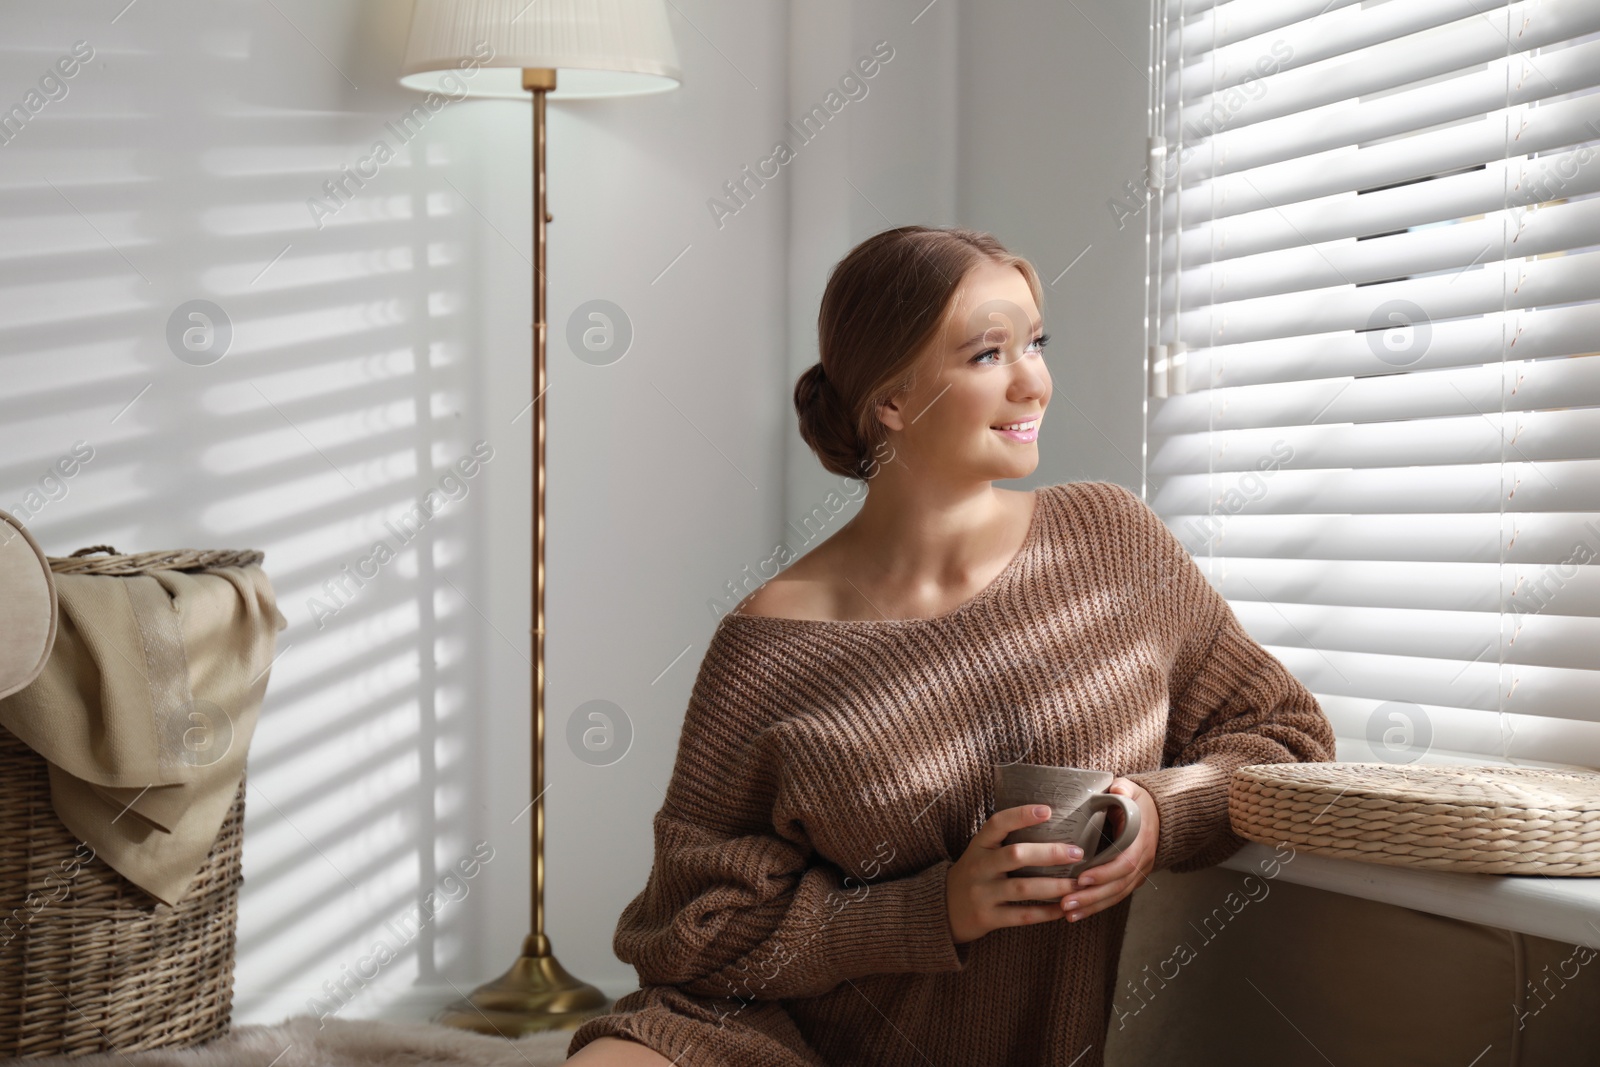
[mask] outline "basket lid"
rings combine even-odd
[[[193,572],[233,566],[242,567],[263,562],[264,554],[258,550],[215,550],[189,549],[161,550],[123,555],[111,546],[99,545],[79,549],[68,557],[49,557],[50,568],[57,574],[95,575],[128,577],[163,570]]]
[[[1253,782],[1324,788],[1348,798],[1363,798],[1412,804],[1443,804],[1461,807],[1491,807],[1535,811],[1600,812],[1600,772],[1497,765],[1394,764],[1378,762],[1318,762],[1248,765],[1235,772]]]
[[[20,521],[8,513],[0,510],[0,698],[10,695],[31,683],[43,669],[53,646],[58,622],[58,604],[54,580],[44,552]]]

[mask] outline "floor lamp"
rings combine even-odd
[[[424,100],[431,111],[462,95],[531,99],[533,130],[533,437],[532,738],[533,837],[532,929],[523,942],[520,956],[506,973],[445,1008],[434,1020],[445,1025],[513,1038],[537,1031],[574,1028],[612,1003],[598,989],[572,976],[556,961],[544,929],[544,631],[546,415],[546,224],[554,219],[546,210],[545,101],[630,95],[675,89],[682,80],[664,0],[415,0],[401,80],[403,86],[432,94]]]

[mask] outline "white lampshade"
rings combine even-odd
[[[520,73],[523,68],[555,68],[557,88],[548,94],[550,100],[619,96],[672,90],[681,82],[679,63],[663,0],[416,0],[400,82],[411,89],[489,97],[528,98]]]

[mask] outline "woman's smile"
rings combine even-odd
[[[1037,440],[1042,415],[1023,421],[1005,423],[990,428],[1004,437],[1022,443],[1031,443]]]

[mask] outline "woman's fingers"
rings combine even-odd
[[[1121,879],[1135,873],[1141,858],[1137,845],[1133,845],[1109,861],[1083,871],[1078,875],[1078,880],[1081,885],[1089,885]]]
[[[1012,831],[1044,822],[1050,815],[1049,805],[1022,805],[997,811],[987,819],[974,835],[969,844],[992,849],[999,848],[1007,835]]]
[[[1073,879],[1063,877],[1038,876],[1009,878],[999,884],[999,901],[1048,901],[1058,904],[1065,894],[1072,892],[1076,887]]]
[[[1152,804],[1140,785],[1120,777],[1113,781],[1110,791],[1130,796],[1140,805],[1142,818],[1139,832],[1133,842],[1122,852],[1104,864],[1084,872],[1080,877],[1084,885],[1121,878],[1153,866],[1158,840],[1158,820]],[[1113,809],[1110,814],[1125,819],[1125,813],[1118,809]]]
[[[1060,905],[1073,921],[1112,906],[1143,884],[1148,863],[1148,849],[1135,845],[1114,859],[1081,873],[1077,879],[1075,887],[1062,898]]]
[[[1116,904],[1136,887],[1135,874],[1088,886],[1083,886],[1080,878],[1078,887],[1064,894],[1059,905],[1070,920],[1077,920]]]
[[[1141,820],[1139,833],[1129,847],[1109,860],[1080,873],[1074,886],[1059,900],[1059,906],[1070,921],[1077,921],[1113,906],[1144,883],[1148,872],[1153,869],[1159,837],[1159,812],[1146,791],[1134,781],[1118,777],[1109,790],[1130,797],[1140,806]],[[1115,808],[1109,817],[1114,832],[1121,833],[1124,813]]]
[[[1082,893],[1101,895],[1121,887],[1131,891],[1131,883],[1138,875],[1137,870],[1130,866],[1126,868],[1111,862],[1083,873],[1077,879],[1075,889]]]
[[[1091,900],[1073,905],[1064,907],[1063,912],[1068,922],[1077,922],[1115,905],[1123,898],[1119,896],[1101,900]]]

